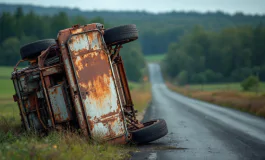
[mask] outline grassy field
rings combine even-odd
[[[180,87],[167,82],[167,86],[172,90],[192,98],[199,99],[205,101],[223,106],[232,108],[244,111],[258,116],[265,117],[265,84],[262,82],[259,88],[259,92],[257,94],[255,91],[243,92],[240,87],[239,83],[222,84],[208,85],[188,85],[184,87]]]
[[[151,94],[151,84],[148,82],[147,82],[140,84],[130,82],[129,85],[131,91],[131,95],[133,100],[134,106],[135,109],[138,110],[137,117],[137,119],[141,121],[142,120],[145,113],[146,108],[149,104],[151,100],[152,95]]]
[[[0,67],[0,159],[129,159],[129,152],[135,150],[135,147],[131,146],[127,146],[104,144],[89,141],[89,140],[77,134],[69,132],[59,132],[50,133],[48,136],[42,137],[37,136],[33,133],[27,133],[20,128],[20,120],[19,111],[16,103],[13,102],[12,96],[14,92],[12,81],[10,80],[12,69],[11,67]],[[151,99],[150,87],[150,83],[137,84],[139,83],[130,83],[131,93],[136,109],[143,112]]]
[[[158,62],[162,61],[165,57],[166,54],[159,54],[157,55],[151,55],[145,56],[145,60],[148,62]]]
[[[194,85],[189,85],[185,87],[190,87],[188,88],[197,90],[212,91],[242,91],[242,87],[241,87],[240,83],[226,83],[222,84],[214,84],[200,85],[202,84]],[[265,83],[260,83],[258,90],[258,92],[263,93],[265,92]],[[253,91],[251,92],[256,92],[254,91]]]

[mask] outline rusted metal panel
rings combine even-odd
[[[40,73],[41,82],[43,87],[43,90],[47,104],[46,102],[47,106],[47,108],[49,115],[50,121],[52,126],[55,128],[55,126],[54,119],[52,114],[50,102],[48,97],[47,88],[49,88],[50,84],[49,77],[45,77],[41,74],[43,73]]]
[[[72,119],[71,116],[69,109],[66,102],[67,102],[66,95],[65,97],[64,89],[62,84],[60,84],[55,86],[54,86],[48,89],[49,96],[50,98],[51,106],[52,108],[55,121],[55,122],[60,123],[66,121],[68,121]]]
[[[65,71],[70,88],[71,96],[73,100],[74,106],[79,126],[81,130],[84,135],[89,135],[89,133],[87,121],[85,116],[83,112],[82,103],[80,99],[79,95],[77,91],[77,87],[75,77],[74,75],[72,66],[70,62],[70,59],[67,48],[66,47],[66,42],[71,34],[70,29],[64,29],[66,30],[61,30],[58,35],[58,41],[62,56],[62,57],[64,64]]]
[[[26,101],[25,108],[27,111],[31,111],[36,109],[36,104],[37,106],[35,99],[36,94],[35,96],[35,94],[32,94],[28,95],[28,100]]]
[[[60,65],[55,65],[57,66],[53,66],[48,68],[43,69],[43,71],[42,72],[44,73],[42,73],[44,77],[45,76],[46,76],[58,73],[62,72],[62,66]]]
[[[126,134],[126,129],[124,125],[124,121],[120,104],[115,86],[115,83],[113,78],[113,74],[110,62],[109,55],[102,49],[103,45],[101,44],[102,38],[101,33],[97,31],[93,31],[80,34],[73,35],[68,42],[69,50],[70,51],[76,76],[78,87],[80,91],[82,103],[84,108],[87,119],[89,123],[90,132],[93,138],[99,136],[104,139],[110,139],[115,137],[119,137]]]
[[[30,121],[31,127],[36,131],[42,128],[42,126],[38,118],[36,113],[34,111],[32,114],[31,112],[28,116],[28,117]]]

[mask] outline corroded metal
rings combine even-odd
[[[60,31],[57,38],[57,44],[49,47],[45,50],[35,59],[30,59],[30,66],[19,70],[15,69],[21,61],[17,64],[12,74],[12,78],[16,92],[13,99],[17,101],[19,107],[22,120],[27,130],[42,131],[48,131],[52,129],[62,129],[69,125],[72,127],[80,129],[84,135],[89,136],[93,139],[98,138],[106,140],[110,143],[126,144],[131,138],[129,131],[135,129],[143,128],[143,125],[137,121],[135,113],[123,64],[119,52],[122,46],[118,45],[113,49],[109,46],[107,47],[103,39],[104,29],[102,24],[95,23],[83,26],[76,25],[71,28],[65,29]]]
[[[113,77],[113,73],[112,69],[110,65],[110,60],[109,56],[103,48],[100,31],[92,31],[80,34],[72,35],[68,42],[70,54],[72,59],[77,81],[78,87],[80,91],[81,97],[82,102],[87,120],[89,123],[90,133],[92,137],[97,137],[99,134],[101,138],[106,139],[110,139],[121,136],[126,134],[126,130],[124,124],[124,120],[122,115],[122,111],[118,97]]]
[[[41,81],[46,101],[48,113],[49,113],[49,118],[51,122],[51,124],[54,128],[55,126],[55,124],[52,112],[51,105],[49,99],[48,93],[48,89],[50,86],[50,84],[49,77],[43,75],[43,71],[40,74]],[[47,50],[43,51],[41,55],[38,58],[38,63],[40,70],[43,70],[44,64],[45,60],[49,53],[49,47]]]
[[[60,48],[61,53],[63,62],[64,64],[65,73],[67,78],[68,84],[69,82],[71,96],[73,100],[73,105],[75,109],[78,124],[81,130],[84,135],[89,135],[89,131],[88,124],[86,117],[84,113],[84,109],[83,109],[81,100],[80,95],[78,92],[78,87],[76,83],[75,75],[73,69],[72,63],[71,62],[71,58],[69,57],[69,53],[67,48],[66,47],[66,43],[72,33],[70,27],[69,29],[61,30],[58,35],[58,45]],[[89,29],[93,29],[96,27],[90,26],[88,27],[92,27]],[[79,32],[83,31],[84,30],[80,30]]]
[[[43,76],[49,76],[49,75],[61,73],[63,71],[62,66],[63,65],[59,64],[51,67],[44,68],[42,69],[43,71],[42,72]]]
[[[67,100],[64,91],[63,84],[60,84],[49,88],[48,91],[50,99],[52,109],[54,117],[55,122],[58,123],[64,122],[66,121],[70,121],[72,118],[70,111],[68,107]]]

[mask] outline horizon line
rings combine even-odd
[[[173,10],[156,12],[145,10],[139,10],[135,9],[131,10],[120,10],[102,9],[82,9],[78,7],[62,6],[47,5],[43,5],[24,3],[12,3],[0,2],[0,4],[9,5],[16,6],[14,5],[29,6],[45,8],[60,8],[64,9],[78,10],[82,12],[104,12],[102,11],[109,12],[135,12],[146,13],[156,15],[162,14],[177,13],[195,13],[202,14],[217,13],[219,12],[225,14],[223,15],[227,15],[234,16],[238,14],[242,14],[248,16],[265,16],[265,13],[246,13],[242,11],[235,11],[234,13],[230,13],[223,10],[218,10],[218,9],[213,11],[213,10],[202,11],[194,10]]]

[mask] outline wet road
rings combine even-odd
[[[253,116],[242,112],[227,108],[223,108],[215,105],[185,97],[169,90],[165,85],[162,78],[159,64],[149,64],[150,78],[152,85],[153,100],[151,105],[148,109],[144,120],[148,120],[158,118],[162,118],[166,120],[169,132],[168,135],[163,138],[148,145],[143,146],[139,146],[140,152],[135,153],[131,159],[149,159],[153,160],[157,159],[161,159],[165,160],[169,159],[187,159],[232,160],[241,159],[239,160],[250,159],[261,159],[265,160],[265,119]]]

